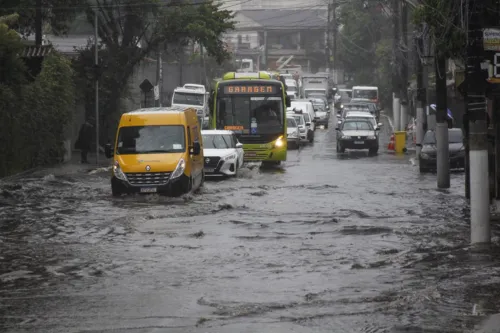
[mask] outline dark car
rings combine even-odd
[[[419,158],[419,168],[420,172],[426,172],[437,169],[437,152],[435,131],[429,129],[426,133],[422,142],[422,149]],[[461,169],[465,167],[465,150],[463,142],[463,131],[459,128],[448,129],[449,151],[449,155],[450,169]]]
[[[379,140],[378,129],[375,129],[371,122],[365,120],[355,119],[351,120],[347,118],[340,126],[336,128],[337,132],[337,141],[336,150],[340,153],[344,153],[346,149],[353,149],[357,150],[364,149],[368,149],[371,154],[377,154],[379,147]]]

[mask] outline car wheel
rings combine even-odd
[[[328,129],[328,126],[330,125],[326,124],[324,126],[325,129]]]
[[[314,141],[314,132],[313,132],[310,137],[309,139],[309,143],[313,143]]]
[[[419,172],[421,173],[425,173],[429,172],[429,169],[427,168],[419,161]]]

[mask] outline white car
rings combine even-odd
[[[305,144],[309,142],[308,139],[308,130],[306,126],[306,122],[302,113],[299,113],[287,111],[287,117],[288,117],[292,116],[295,120],[298,126],[299,132],[300,144]]]
[[[239,168],[243,165],[243,155],[244,157],[243,145],[238,141],[234,132],[225,130],[203,130],[201,131],[203,143],[204,163],[204,171],[206,175],[236,176]]]
[[[380,128],[384,125],[381,123],[377,123],[376,119],[372,114],[368,112],[358,111],[348,111],[345,116],[344,121],[340,120],[337,122],[339,126],[347,119],[355,119],[353,118],[359,119],[368,120],[376,130],[380,130]]]
[[[289,149],[298,149],[298,148],[300,144],[299,127],[294,117],[290,115],[287,114],[287,145]]]

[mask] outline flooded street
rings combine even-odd
[[[245,332],[273,333],[292,332],[468,332],[485,316],[500,311],[497,300],[500,295],[500,261],[495,253],[473,254],[468,248],[467,204],[463,197],[463,173],[453,174],[451,190],[437,191],[435,174],[421,176],[406,156],[399,157],[386,153],[388,130],[383,130],[380,155],[372,157],[365,152],[350,152],[340,155],[335,152],[335,129],[333,123],[328,130],[317,129],[315,144],[290,152],[285,166],[277,170],[242,169],[237,179],[207,181],[201,193],[178,198],[147,196],[112,198],[108,173],[68,172],[68,167],[41,171],[17,180],[1,183],[0,220],[0,332],[128,332],[132,333]]]

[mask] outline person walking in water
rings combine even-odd
[[[75,149],[79,149],[81,152],[81,164],[89,164],[87,157],[92,145],[93,129],[93,124],[94,118],[88,118],[85,123],[81,126],[77,140],[75,144]]]

